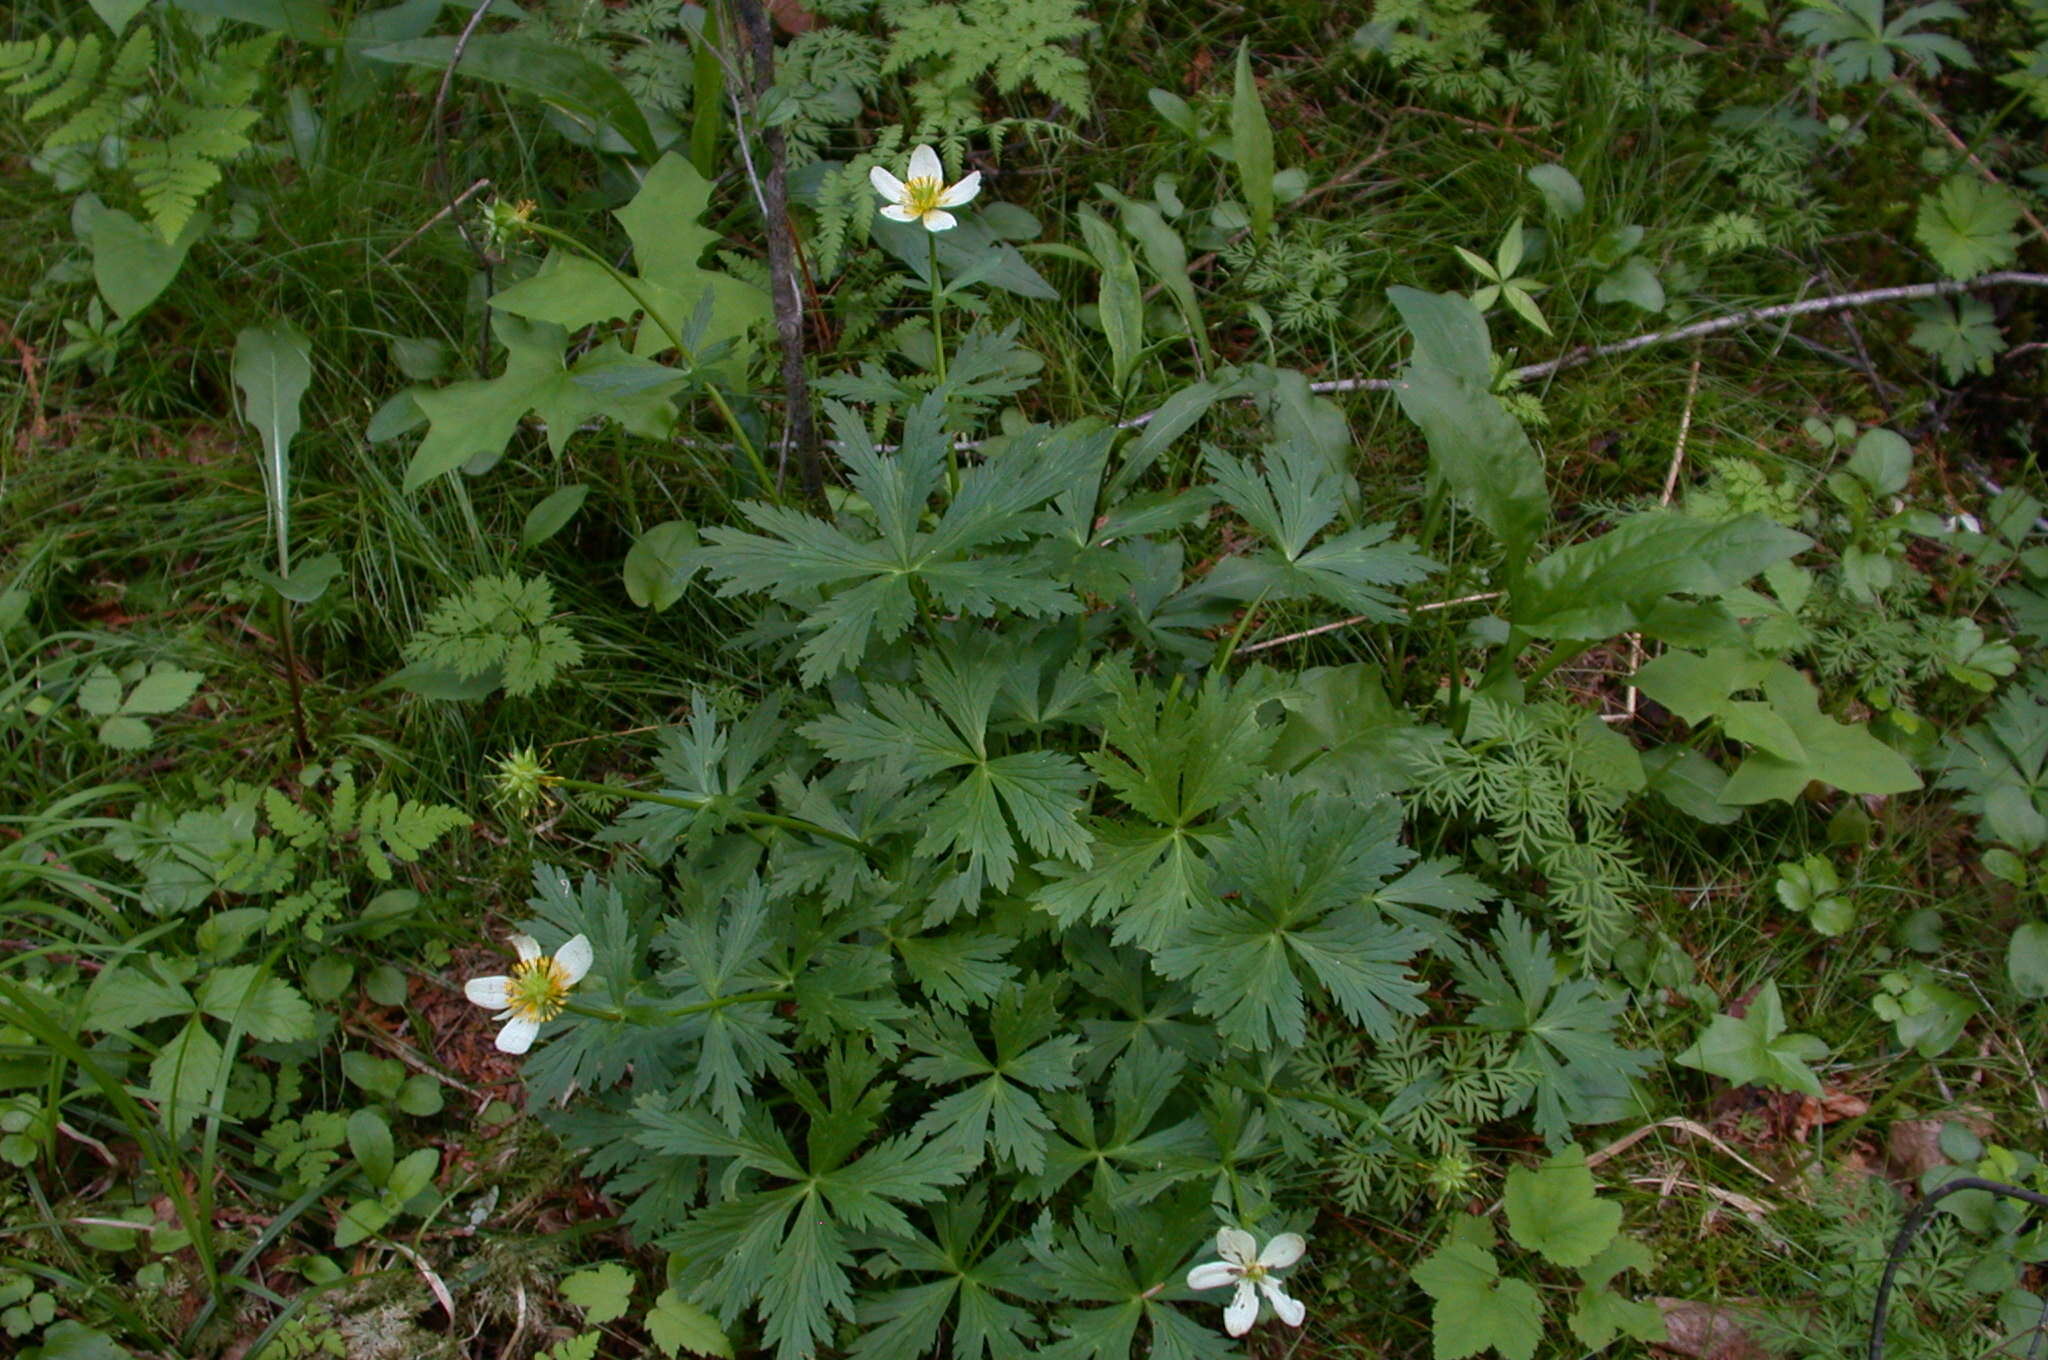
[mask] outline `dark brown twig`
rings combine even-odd
[[[806,496],[816,497],[822,492],[822,468],[808,387],[804,347],[804,317],[798,258],[788,212],[786,139],[780,127],[763,127],[759,133],[768,164],[765,176],[756,176],[750,154],[746,159],[749,176],[753,178],[765,223],[774,312],[780,347],[784,397],[783,460],[795,457]],[[750,102],[755,110],[774,81],[774,42],[769,13],[762,0],[733,0],[733,10],[753,63]],[[735,129],[745,154],[747,127],[743,124]]]

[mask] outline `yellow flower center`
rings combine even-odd
[[[507,991],[507,1008],[518,1018],[538,1022],[549,1021],[563,1010],[571,986],[566,971],[551,957],[540,957],[515,963]]]
[[[912,178],[905,183],[905,210],[920,216],[939,209],[944,187],[942,180],[927,178]]]

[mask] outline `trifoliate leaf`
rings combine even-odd
[[[1748,1005],[1744,1017],[1716,1014],[1696,1042],[1673,1058],[1675,1062],[1720,1076],[1738,1085],[1759,1085],[1821,1097],[1822,1089],[1817,1076],[1807,1064],[1826,1056],[1827,1046],[1812,1034],[1789,1033],[1775,981],[1764,983]]]
[[[731,1360],[733,1353],[732,1343],[710,1314],[683,1299],[672,1290],[664,1290],[642,1321],[653,1343],[668,1357],[683,1354]]]

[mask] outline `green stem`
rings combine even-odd
[[[1237,648],[1254,614],[1269,592],[1263,589],[1246,607],[1237,625],[1217,659],[1213,664],[1214,668],[1220,670],[1226,668]]]
[[[534,222],[528,222],[524,229],[573,250],[602,269],[659,328],[688,365],[696,362],[691,350],[665,316],[655,308],[634,280],[575,237]],[[707,382],[705,391],[748,459],[766,494],[778,504],[782,503],[780,488],[739,419],[715,384]]]
[[[776,988],[714,998],[701,1002],[673,1008],[620,1010],[613,1008],[582,1005],[570,1000],[564,1007],[568,1012],[591,1018],[621,1021],[644,1021],[655,1018],[670,1020],[721,1009],[733,1005],[772,1002],[790,999],[790,992],[785,988]]]
[[[935,370],[939,386],[943,388],[947,380],[947,357],[943,327],[943,287],[941,279],[936,234],[927,232],[931,297],[932,330],[935,356]],[[948,435],[946,451],[947,457],[949,495],[958,495],[960,477],[958,453],[952,438]]]
[[[546,781],[553,786],[697,811],[709,808],[718,800],[657,793],[597,782],[551,776]],[[822,837],[872,856],[875,852],[871,846],[859,839],[806,820],[750,809],[733,807],[726,810],[738,820]]]

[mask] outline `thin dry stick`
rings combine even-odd
[[[774,314],[780,347],[784,395],[783,461],[794,455],[806,495],[815,498],[823,492],[823,469],[808,389],[804,344],[804,317],[796,248],[788,210],[786,138],[781,127],[764,127],[759,131],[769,164],[766,177],[757,176],[748,146],[745,120],[736,120],[736,137],[764,219]],[[748,84],[755,109],[774,83],[774,42],[768,10],[761,0],[732,0],[745,45],[751,50],[755,78]]]
[[[1929,122],[1978,172],[1985,181],[1995,186],[2004,187],[2003,182],[1950,127],[1915,91],[1902,82],[1893,87],[1906,96]],[[2021,216],[2044,242],[2048,242],[2048,227],[2015,195],[2015,202],[2019,202]]]
[[[1701,356],[1696,346],[1691,366],[1685,400],[1674,449],[1660,495],[1660,506],[1668,506],[1673,498],[1687,447],[1701,372]],[[1641,632],[1633,632],[1629,634],[1631,669],[1631,677],[1642,669],[1644,658]],[[1639,691],[1631,682],[1626,691],[1624,710],[1626,721],[1632,721],[1637,715]]]
[[[1242,656],[1356,625],[1370,620],[1372,616],[1358,615],[1341,620],[1236,649],[1233,655]],[[1500,598],[1503,592],[1496,591],[1475,594],[1448,600],[1427,603],[1413,607],[1412,613],[1422,613]]]
[[[454,75],[474,34],[497,1],[480,0],[453,45],[449,62],[442,73],[430,111],[430,124],[435,146],[435,176],[449,199],[446,208],[461,238],[476,257],[485,279],[485,297],[494,291],[491,280],[494,264],[492,256],[472,235],[458,213],[459,201],[455,197],[448,164],[447,137],[443,116]],[[489,377],[490,327],[484,326],[480,334],[477,367],[479,377]]]
[[[492,183],[489,178],[480,178],[461,194],[443,206],[403,240],[380,258],[381,263],[389,263],[433,227],[459,208],[461,204]]]

